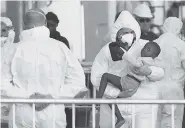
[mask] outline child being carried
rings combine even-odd
[[[112,74],[106,73],[103,74],[101,80],[99,90],[97,97],[98,98],[102,98],[103,96],[108,83],[110,83],[121,91],[119,95],[121,97],[127,98],[133,96],[131,95],[135,94],[142,81],[144,81],[151,73],[150,65],[151,66],[155,66],[155,62],[154,59],[160,54],[161,50],[159,45],[155,42],[149,42],[142,48],[141,53],[141,57],[135,58],[134,58],[131,56],[124,55],[126,60],[130,63],[130,70],[126,76],[124,76],[120,77]],[[122,116],[119,110],[117,105],[115,105],[115,114],[117,118],[116,127],[117,128],[121,127],[125,122],[125,120]],[[147,75],[141,74],[141,73],[144,68],[145,68],[145,71],[147,71]],[[112,106],[110,105],[109,105],[110,107]]]

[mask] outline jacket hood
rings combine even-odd
[[[179,18],[175,17],[170,17],[168,18],[164,21],[163,28],[164,33],[172,33],[176,35],[179,34],[182,28],[183,24],[181,20]]]
[[[136,36],[136,42],[139,38],[140,40],[141,32],[140,27],[138,23],[132,15],[127,11],[122,11],[121,13],[115,22],[112,26],[112,27],[108,34],[109,41],[114,42],[116,41],[116,35],[118,31],[122,28],[129,28],[133,30],[135,32]]]

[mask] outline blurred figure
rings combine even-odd
[[[151,21],[153,17],[151,10],[148,6],[149,5],[143,4],[138,5],[134,10],[133,13],[135,17],[135,18],[139,24],[141,29],[141,39],[145,40],[152,41],[158,38],[158,36],[152,32],[150,30],[151,25]]]
[[[168,11],[167,12],[167,18],[170,17],[179,17],[179,4],[177,2],[173,2]]]
[[[0,36],[1,42],[1,75],[4,79],[5,76],[5,78],[10,80],[11,79],[11,75],[9,75],[10,73],[10,67],[11,61],[15,51],[16,45],[15,43],[14,45],[15,32],[14,32],[12,23],[10,19],[6,17],[1,17],[0,22],[1,20],[1,38]]]
[[[7,96],[12,97],[16,97],[34,99],[70,98],[74,98],[80,91],[87,90],[85,84],[85,76],[82,68],[79,62],[73,55],[69,49],[62,43],[56,40],[49,37],[49,30],[46,26],[46,18],[44,12],[38,9],[31,9],[25,14],[24,18],[25,30],[21,32],[19,45],[18,45],[12,61],[11,69],[13,84],[12,88],[7,92]],[[66,116],[64,110],[64,104],[58,104],[57,105],[51,104],[35,104],[35,122],[36,120],[35,127],[42,128],[49,128],[53,127],[53,125],[57,128],[66,128]],[[33,120],[32,105],[30,104],[16,104],[15,111],[15,127],[20,128],[29,128],[33,126],[32,121]],[[9,128],[13,128],[13,111],[11,107],[9,117]],[[53,122],[53,118],[55,118],[55,122]]]
[[[50,33],[50,37],[54,39],[58,40],[62,42],[69,48],[70,48],[69,45],[69,44],[68,40],[64,37],[60,35],[60,34],[56,29],[58,25],[59,21],[58,17],[53,12],[49,12],[46,14],[47,24],[48,29],[49,27]]]
[[[0,22],[1,20],[1,38],[0,36],[1,42],[1,90],[1,94],[6,94],[6,91],[9,86],[6,86],[5,82],[6,83],[10,83],[10,82],[12,78],[10,74],[11,74],[10,70],[11,66],[11,62],[15,51],[15,47],[16,45],[14,43],[15,32],[14,32],[12,23],[10,19],[6,17],[1,17]],[[2,119],[6,116],[8,116],[9,110],[9,106],[6,104],[1,104],[1,115]]]
[[[183,41],[179,38],[179,34],[181,30],[183,25],[182,21],[178,18],[174,17],[170,17],[165,20],[165,21],[163,25],[163,29],[164,33],[156,40],[159,45],[161,48],[161,53],[158,58],[159,59],[164,61],[165,65],[164,67],[165,71],[165,76],[163,80],[160,82],[162,82],[159,87],[159,90],[162,95],[162,99],[165,100],[184,100],[184,92],[183,92],[185,77],[185,42]],[[174,112],[175,121],[174,119],[175,127],[178,128],[182,128],[184,105],[176,104],[173,112],[171,110],[171,106],[169,105],[162,105],[161,110],[162,111],[161,128],[170,128],[172,127],[171,120]]]
[[[10,44],[14,42],[15,32],[14,32],[12,23],[10,19],[6,17],[1,17],[0,22],[1,20],[1,34],[0,32],[1,38],[1,46],[2,48],[5,44],[7,44],[5,45]]]

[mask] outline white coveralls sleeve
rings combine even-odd
[[[2,87],[1,89],[2,91],[1,96],[4,97],[14,97],[15,99],[15,97],[19,98],[17,97],[21,98],[27,98],[30,96],[28,95],[30,94],[26,93],[25,92],[21,87],[21,86],[14,85],[10,82],[13,80],[5,76],[2,76],[1,87]],[[16,56],[15,58],[15,55],[12,61],[13,61],[17,58],[16,57],[19,57],[20,55],[21,54],[16,54]],[[15,65],[13,65],[13,67],[18,67]],[[6,73],[10,73],[12,72],[8,72]],[[13,74],[9,74],[10,76]],[[24,97],[23,96],[24,94]]]
[[[127,52],[124,51],[126,50],[121,49],[125,52],[123,55],[122,59],[123,59],[129,62],[132,66],[136,67],[140,67],[144,65],[143,64],[142,61],[138,58],[134,57],[131,53]]]
[[[20,65],[25,62],[20,58],[23,58],[23,54],[20,53],[22,53],[21,49],[17,48],[15,52],[14,56],[12,60],[11,70],[12,74],[16,74],[17,75],[13,76],[13,81],[15,82],[16,80],[16,83],[18,83],[13,85],[9,80],[8,82],[6,81],[5,85],[9,86],[8,87],[6,91],[6,96],[11,97],[25,98],[29,98],[31,94],[32,93],[27,90],[25,90],[22,86],[22,84],[18,81],[17,80],[15,77],[17,77],[18,72],[21,71],[22,66]]]
[[[79,93],[83,91],[87,91],[87,89],[85,83],[85,75],[82,67],[76,57],[75,58],[71,51],[66,48],[65,47],[65,51],[64,51],[66,55],[67,64],[65,78],[64,82],[65,81],[63,86],[61,86],[61,90],[60,95],[62,97],[66,97],[73,98]]]
[[[158,81],[163,79],[164,75],[164,69],[160,67],[152,66],[148,67],[152,70],[152,73],[148,76],[146,76],[150,79],[148,80],[154,81]]]
[[[108,45],[106,45],[98,54],[95,59],[92,66],[91,73],[91,81],[94,87],[98,90],[100,85],[101,78],[103,74],[108,72],[109,66],[109,62],[108,51],[109,53]],[[108,83],[107,89],[106,87],[105,94],[106,96],[116,98],[119,94],[120,91],[109,84]]]

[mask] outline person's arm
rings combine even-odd
[[[21,58],[24,56],[20,53],[22,53],[22,50],[20,48],[16,48],[14,52],[14,55],[12,55],[11,60],[12,60],[11,63],[10,67],[11,71],[7,73],[10,73],[11,74],[9,75],[13,77],[11,79],[4,77],[2,77],[1,86],[4,87],[0,89],[4,92],[2,95],[3,97],[16,98],[29,98],[30,94],[28,91],[26,91],[23,89],[21,84],[17,85],[18,84],[14,84],[15,82],[16,81],[16,83],[20,83],[19,82],[18,80],[17,82],[15,78],[17,76],[17,72],[22,68],[21,63],[25,63],[24,62]]]
[[[29,93],[26,93],[22,88],[17,86],[18,85],[13,85],[10,80],[11,79],[2,78],[1,81],[2,79],[1,84],[1,98],[29,98],[30,94],[29,96]]]
[[[60,97],[66,97],[73,98],[81,92],[87,91],[87,89],[85,83],[85,75],[82,67],[77,59],[67,47],[62,44],[60,44],[62,52],[64,53],[66,60],[66,67],[65,76],[64,85],[61,85],[61,88]]]
[[[132,65],[136,67],[140,67],[143,66],[141,59],[140,61],[140,56],[141,50],[147,42],[147,41],[142,40],[138,40],[137,43],[136,41],[134,45],[133,43],[133,46],[127,51],[125,51],[122,47],[122,49],[125,53],[123,54],[122,59],[126,60],[127,61]]]
[[[148,75],[147,76],[148,79],[152,81],[159,81],[163,79],[164,77],[164,69],[160,67],[154,66],[150,66],[149,68],[151,71],[152,72]]]
[[[163,79],[164,77],[164,69],[160,67],[155,66],[151,66],[145,65],[141,67],[137,70],[138,69],[134,69],[133,71],[134,73],[142,75],[147,77],[149,80],[154,81],[158,81]]]
[[[111,58],[108,45],[106,45],[106,47],[105,45],[97,55],[93,63],[91,71],[91,81],[94,87],[98,90],[99,90],[100,82],[101,78],[104,73],[108,72],[109,66],[109,65]],[[115,88],[109,84],[108,85],[105,91],[105,95],[107,96],[116,98],[119,94],[120,90],[116,88]]]
[[[126,53],[122,56],[122,60],[123,59],[127,61],[132,65],[135,67],[139,67],[143,66],[143,64],[141,60],[137,57],[134,57],[131,53],[127,52],[124,52]]]

